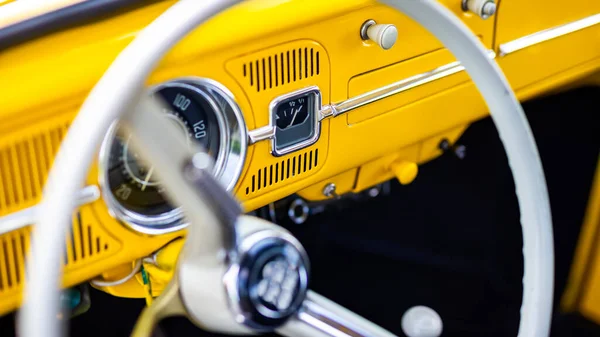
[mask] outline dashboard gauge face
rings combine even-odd
[[[280,104],[277,109],[275,117],[277,127],[282,130],[305,123],[309,116],[309,97],[301,96],[303,97],[293,98]]]
[[[318,88],[314,87],[310,87],[299,91],[288,94],[278,98],[271,103],[271,120],[275,127],[275,135],[272,142],[272,153],[277,156],[283,155],[313,144],[319,138],[319,128],[318,113],[320,109],[320,92]]]
[[[138,154],[129,148],[129,139],[124,139],[119,136],[114,139],[111,146],[108,167],[108,187],[118,203],[127,209],[140,215],[153,216],[159,215],[173,210],[166,200],[160,185],[156,180],[152,167],[148,167],[140,163]]]
[[[220,139],[219,126],[215,115],[219,112],[215,110],[216,106],[212,99],[207,97],[196,90],[192,87],[178,85],[165,87],[161,89],[155,94],[166,102],[169,109],[165,111],[168,116],[173,116],[172,120],[180,122],[191,138],[203,146],[205,150],[215,157],[219,147]]]
[[[110,151],[110,157],[108,165],[108,185],[114,197],[124,208],[142,216],[157,216],[165,214],[174,210],[165,197],[163,189],[157,180],[153,167],[148,167],[140,163],[138,154],[130,146],[130,136],[117,136],[112,143]],[[181,84],[165,86],[153,94],[162,99],[166,105],[164,112],[165,122],[174,124],[191,141],[195,141],[203,146],[206,151],[215,159],[219,149],[220,135],[216,106],[210,97],[191,86]]]
[[[205,82],[197,83],[176,81],[157,86],[152,95],[163,100],[165,123],[173,123],[180,132],[191,142],[195,142],[203,147],[215,160],[215,174],[222,175],[228,169],[227,179],[237,179],[235,170],[243,165],[243,160],[238,156],[233,156],[238,162],[228,163],[228,154],[237,154],[245,151],[247,134],[240,130],[243,125],[243,120],[235,102],[222,90]],[[145,165],[130,144],[131,136],[118,132],[116,124],[106,137],[100,157],[102,169],[101,178],[102,187],[107,194],[105,198],[113,214],[139,231],[151,233],[161,233],[182,228],[182,212],[168,202],[163,185],[157,180],[153,166]],[[231,143],[235,143],[235,149],[231,149]]]

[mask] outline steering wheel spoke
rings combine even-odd
[[[152,164],[161,181],[170,188],[166,189],[169,197],[173,202],[187,210],[194,209],[185,213],[187,222],[195,225],[187,227],[189,235],[194,242],[186,245],[187,253],[194,256],[211,256],[218,260],[223,259],[223,250],[230,252],[236,245],[235,220],[242,211],[238,202],[212,177],[213,159],[196,143],[189,143],[173,124],[164,122],[163,106],[161,101],[144,95],[134,110],[128,113],[123,120],[125,129],[132,133],[131,142],[135,149],[145,158],[152,158]]]
[[[298,313],[285,324],[276,331],[280,334],[289,337],[356,337],[360,336],[383,337],[395,337],[395,335],[388,331],[351,311],[320,295],[312,291],[309,291],[303,304]]]
[[[145,308],[138,319],[131,335],[133,337],[147,337],[151,336],[154,329],[161,320],[168,317],[177,316],[186,316],[187,314],[179,294],[179,286],[176,276],[165,288],[159,297],[154,300],[151,305]]]

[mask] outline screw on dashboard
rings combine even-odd
[[[438,146],[439,149],[445,152],[451,149],[451,145],[448,139],[442,139]]]
[[[322,192],[324,196],[336,199],[340,199],[340,197],[336,192],[336,185],[333,183],[329,183],[323,188],[323,192]]]
[[[380,193],[380,189],[377,187],[373,187],[368,190],[368,195],[373,198],[378,196]]]
[[[464,159],[466,156],[466,146],[462,145],[456,145],[454,148],[454,154],[460,159]]]
[[[466,157],[466,153],[467,149],[465,145],[456,144],[452,145],[449,141],[448,139],[443,139],[437,147],[445,153],[451,153],[460,159],[464,159]]]

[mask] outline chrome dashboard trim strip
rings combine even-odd
[[[272,139],[274,137],[275,133],[275,126],[271,125],[267,125],[250,131],[248,131],[249,145],[255,144],[256,143],[260,141]]]
[[[35,205],[21,210],[7,215],[0,218],[0,235],[25,227],[37,223],[36,214],[39,204]],[[80,206],[94,202],[100,198],[100,189],[95,185],[89,185],[80,190],[77,200],[77,206]]]
[[[352,97],[346,100],[333,105],[332,107],[332,116],[335,117],[350,111],[400,93],[408,90],[459,72],[465,70],[458,61],[448,64],[427,72],[404,79],[383,87],[372,90],[360,95]]]
[[[596,25],[600,23],[600,13],[585,18],[562,25],[554,27],[531,34],[503,44],[499,45],[499,56],[504,56],[526,48],[550,40]]]
[[[335,117],[355,109],[366,105],[389,97],[454,74],[464,71],[464,67],[457,61],[455,61],[424,73],[419,74],[370,91],[350,98],[341,102],[334,104],[323,109],[321,113],[324,118],[331,116]],[[494,59],[496,56],[495,52],[490,50],[488,54],[489,59]]]

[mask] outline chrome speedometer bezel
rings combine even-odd
[[[151,95],[164,88],[171,87],[182,87],[193,91],[203,96],[214,110],[220,134],[220,147],[215,161],[214,174],[228,191],[232,191],[236,185],[242,172],[245,162],[248,143],[247,130],[243,115],[232,93],[223,85],[211,79],[195,77],[181,77],[150,87],[147,94]],[[128,209],[117,200],[110,189],[108,173],[108,163],[112,145],[118,131],[118,121],[115,121],[111,126],[102,143],[99,153],[99,162],[98,178],[102,193],[102,197],[108,208],[110,214],[125,226],[137,232],[150,235],[160,235],[184,229],[187,225],[183,220],[183,212],[179,207],[155,216],[144,215]]]

